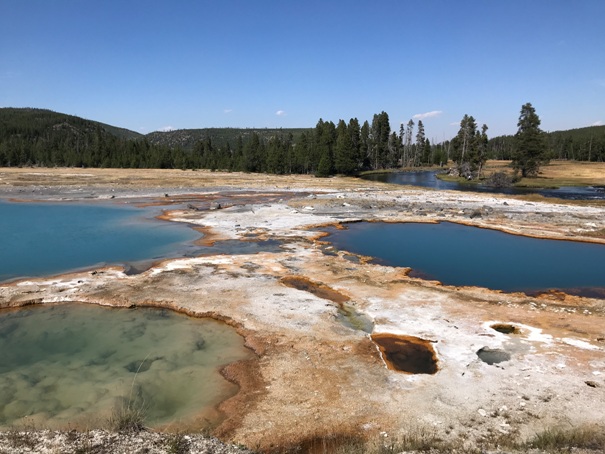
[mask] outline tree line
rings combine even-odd
[[[596,162],[605,162],[605,125],[603,126],[594,126],[563,131],[557,131],[545,133],[546,144],[548,151],[548,155],[550,159],[583,161]],[[514,135],[506,135],[493,138],[489,140],[488,149],[489,159],[511,160],[515,152],[516,144]]]
[[[437,165],[445,165],[451,160],[462,177],[479,179],[486,159],[505,159],[513,161],[522,174],[530,176],[538,171],[523,163],[523,147],[533,147],[533,167],[538,166],[550,159],[567,159],[601,161],[605,160],[605,126],[546,134],[539,129],[539,119],[530,103],[522,106],[517,135],[488,139],[488,125],[479,127],[474,117],[466,114],[462,118],[459,131],[453,139],[435,145],[428,139],[423,122],[411,120],[401,124],[398,132],[392,130],[388,114],[384,111],[374,115],[371,121],[361,122],[356,118],[334,122],[320,119],[314,128],[291,130],[231,130],[224,134],[211,135],[212,130],[205,130],[204,136],[187,133],[188,137],[202,137],[191,141],[188,147],[162,142],[163,133],[154,133],[147,136],[76,117],[39,109],[0,109],[0,166],[41,166],[203,169],[270,173],[277,174],[352,175],[362,171]],[[519,136],[522,129],[527,132]]]
[[[109,127],[100,123],[40,109],[0,109],[0,166],[46,166],[133,168],[163,168],[202,169],[289,174],[312,174],[323,176],[338,174],[351,175],[364,170],[388,169],[405,165],[430,165],[444,161],[445,155],[432,146],[425,134],[423,125],[420,120],[414,142],[411,138],[414,124],[412,119],[399,135],[391,130],[388,114],[384,112],[374,115],[372,122],[365,121],[362,125],[355,117],[348,121],[340,120],[336,123],[320,119],[314,128],[304,129],[295,137],[293,133],[276,131],[269,135],[263,135],[255,131],[238,134],[233,141],[216,141],[209,135],[195,142],[191,149],[154,143],[146,137]]]

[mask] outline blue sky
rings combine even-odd
[[[514,134],[521,105],[531,101],[541,119],[543,130],[558,130],[605,123],[605,0],[487,0],[479,1],[427,0],[307,1],[231,0],[165,1],[143,0],[0,0],[0,107],[39,107],[72,114],[145,133],[164,128],[231,127],[313,127],[320,118],[335,121],[357,117],[361,122],[384,110],[388,113],[393,130],[411,118],[423,118],[427,136],[438,142],[456,135],[461,117],[468,113],[489,126],[488,135]]]

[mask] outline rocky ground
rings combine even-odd
[[[80,432],[74,430],[61,432],[44,430],[38,431],[27,431],[13,430],[5,432],[0,432],[0,453],[36,453],[71,454],[89,453],[136,454],[194,453],[221,454],[249,454],[253,452],[240,446],[226,444],[213,437],[199,435],[165,434],[148,431],[139,432],[135,434],[122,434],[99,430]]]
[[[375,265],[344,252],[331,250],[312,227],[352,221],[427,222],[449,221],[531,236],[605,243],[605,219],[603,206],[480,194],[416,189],[342,178],[274,177],[202,172],[164,173],[157,171],[137,175],[83,170],[0,172],[0,197],[24,200],[114,199],[167,205],[166,218],[199,226],[205,233],[204,241],[272,239],[281,242],[280,250],[249,255],[216,255],[166,261],[141,274],[129,276],[117,268],[0,285],[0,307],[73,301],[120,306],[154,305],[221,319],[237,328],[257,355],[255,360],[228,366],[223,375],[240,385],[240,392],[220,406],[226,418],[213,432],[220,439],[267,451],[281,447],[307,446],[325,437],[395,439],[410,433],[421,433],[465,447],[494,446],[506,439],[525,440],[549,428],[605,428],[605,300],[550,293],[533,297],[473,287],[454,287],[407,276],[405,269]],[[369,332],[419,338],[434,348],[438,370],[434,375],[405,373],[389,369]],[[509,361],[490,365],[477,358],[481,349],[509,354]],[[503,325],[515,331],[511,333],[500,332]]]

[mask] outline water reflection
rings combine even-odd
[[[563,289],[566,293],[591,296],[605,289],[605,276],[602,271],[602,265],[605,261],[605,245],[566,241],[546,240],[512,235],[501,232],[445,222],[437,224],[407,223],[348,223],[345,230],[323,229],[331,234],[325,238],[338,249],[376,258],[377,262],[393,266],[411,267],[415,273],[426,279],[436,279],[447,285],[477,286],[508,291],[543,291],[551,289]]]
[[[514,187],[508,188],[495,188],[479,184],[466,184],[448,181],[443,181],[436,177],[438,171],[413,171],[409,172],[376,173],[365,175],[361,178],[369,180],[402,185],[410,185],[443,190],[454,190],[472,192],[497,193],[514,195],[533,194],[539,194],[544,196],[572,200],[601,200],[605,199],[605,187],[601,186],[575,187],[563,187],[556,189],[540,189],[518,188]]]

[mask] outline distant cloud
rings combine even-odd
[[[443,113],[442,111],[432,111],[424,113],[416,114],[415,114],[412,119],[420,120],[424,120],[424,119],[437,117]]]
[[[603,121],[599,120],[595,122],[590,125],[591,126],[600,126],[604,124]]]
[[[224,113],[227,114],[231,113],[232,111],[233,113],[233,109],[224,109]]]
[[[159,129],[157,130],[160,132],[166,132],[173,131],[176,129],[172,126],[166,126]]]
[[[448,125],[452,126],[459,126],[460,124],[460,122],[453,122]]]
[[[276,111],[275,115],[280,116],[285,116],[287,115],[285,111],[283,110],[280,110]]]

